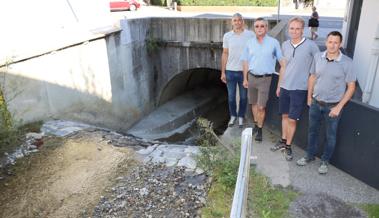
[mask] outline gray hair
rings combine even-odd
[[[304,19],[298,16],[291,18],[288,23],[289,24],[293,22],[297,22],[301,23],[303,28],[305,27],[305,23]]]
[[[237,13],[233,14],[232,18],[233,18],[237,17],[243,19],[243,17],[240,13]]]
[[[255,23],[259,21],[265,22],[264,23],[265,25],[268,29],[268,22],[265,18],[261,17],[257,18],[256,18],[254,22]]]

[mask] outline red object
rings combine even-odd
[[[128,10],[133,11],[138,9],[142,5],[135,0],[121,0],[117,1],[115,0],[111,0],[110,3],[110,10],[113,11]]]
[[[38,147],[36,148],[40,148],[43,144],[44,143],[42,139],[35,139],[35,140],[32,144],[36,146]]]

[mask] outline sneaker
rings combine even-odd
[[[229,119],[228,126],[230,127],[234,125],[236,118],[237,117],[231,116],[230,121]]]
[[[261,142],[263,138],[262,135],[262,128],[258,128],[256,138],[255,136],[255,141]]]
[[[291,147],[285,147],[285,159],[288,161],[292,161],[293,159],[292,151]]]
[[[321,174],[326,174],[328,171],[328,163],[326,161],[322,161],[320,167],[318,168],[318,172]]]
[[[274,152],[276,152],[274,151],[285,149],[285,142],[283,140],[279,140],[274,146],[269,149]]]
[[[244,119],[241,117],[239,117],[238,120],[238,124],[239,128],[243,128],[243,123]]]
[[[313,158],[304,157],[300,159],[295,163],[300,166],[304,166],[310,162],[316,159],[313,157]]]

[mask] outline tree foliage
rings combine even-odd
[[[189,6],[276,6],[277,2],[277,0],[177,0],[178,4],[178,5]]]

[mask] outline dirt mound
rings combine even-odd
[[[120,171],[127,171],[130,165],[134,165],[137,163],[132,159],[133,155],[129,148],[117,148],[108,144],[104,140],[102,132],[88,132],[82,131],[70,137],[64,138],[51,138],[45,139],[44,147],[37,153],[25,158],[20,161],[11,169],[14,175],[0,181],[0,190],[1,194],[0,207],[0,217],[78,217],[87,208],[93,208],[97,203],[105,189],[111,186]]]

